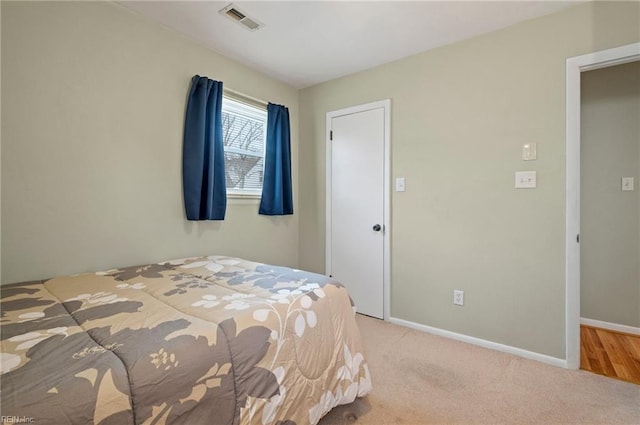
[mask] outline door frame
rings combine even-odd
[[[388,321],[390,317],[390,284],[391,270],[390,241],[391,237],[390,214],[391,179],[390,142],[391,135],[390,126],[391,99],[382,100],[328,112],[326,114],[326,199],[325,254],[325,273],[330,274],[331,268],[331,238],[332,178],[331,172],[332,168],[332,144],[330,138],[332,119],[338,117],[367,111],[382,108],[384,112],[384,168],[383,179],[384,183],[383,194],[384,199],[383,212],[383,296],[383,320]]]
[[[565,288],[565,305],[566,369],[579,369],[580,365],[580,248],[578,237],[580,230],[580,171],[581,85],[581,73],[592,70],[609,67],[640,60],[640,42],[570,58],[566,62],[566,193]]]

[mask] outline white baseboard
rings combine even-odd
[[[432,327],[401,319],[391,317],[388,321],[394,324],[414,329],[428,333],[440,336],[486,348],[502,352],[537,361],[558,367],[567,368],[568,366],[566,360],[514,347],[453,332]]]
[[[597,320],[582,318],[580,320],[580,324],[583,325],[605,329],[629,334],[638,335],[640,336],[640,327],[635,327],[631,326],[612,323]]]

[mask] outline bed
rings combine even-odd
[[[0,366],[2,422],[8,423],[121,425],[130,424],[234,424],[291,425],[315,424],[332,408],[368,394],[373,386],[355,319],[353,304],[344,286],[326,276],[224,256],[207,256],[2,286]]]

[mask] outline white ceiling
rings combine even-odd
[[[123,1],[119,3],[185,35],[228,57],[232,58],[247,66],[298,88],[306,87],[406,57],[417,53],[489,32],[535,17],[552,13],[578,3],[574,1],[449,1],[234,1],[235,5],[248,16],[266,25],[253,33],[219,13],[230,1]]]

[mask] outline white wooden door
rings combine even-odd
[[[384,318],[385,234],[385,108],[381,106],[360,111],[328,116],[330,120],[328,183],[328,215],[328,255],[328,273],[347,287],[359,313],[379,318]]]

